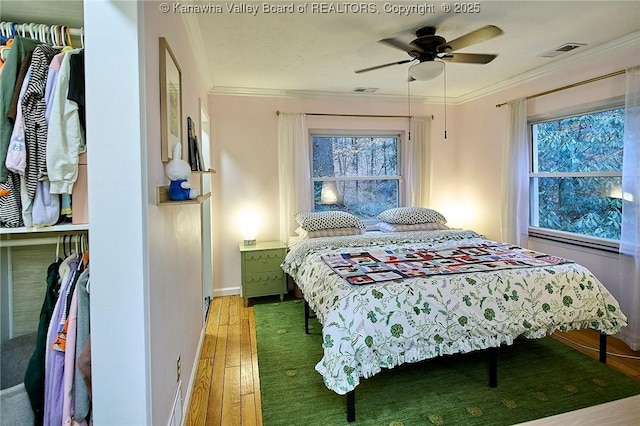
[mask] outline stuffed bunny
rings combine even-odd
[[[190,187],[190,184],[188,180],[191,173],[191,169],[188,163],[181,158],[182,152],[181,143],[175,143],[172,148],[173,155],[171,160],[166,164],[165,168],[166,176],[171,180],[168,190],[168,195],[171,200],[176,201],[180,201],[194,199],[199,195],[197,190]]]

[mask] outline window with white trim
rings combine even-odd
[[[339,210],[349,212],[365,220],[373,220],[381,211],[400,206],[400,135],[355,135],[311,134],[312,178],[314,211]]]
[[[604,243],[619,240],[621,231],[622,211],[621,191],[624,123],[624,107],[595,111],[530,123],[531,142],[530,201],[530,235],[554,236],[558,238],[586,242],[599,239]]]

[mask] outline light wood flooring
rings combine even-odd
[[[212,302],[205,332],[189,407],[185,415],[185,425],[246,426],[262,426],[262,415],[256,341],[254,307],[245,307],[241,296],[215,297]],[[597,359],[599,336],[597,332],[590,330],[581,330],[567,333],[558,333],[553,337]],[[608,366],[640,381],[640,360],[609,355],[607,360]],[[625,344],[614,338],[608,338],[608,352],[629,356],[640,357],[640,352],[631,351]],[[583,345],[595,350],[584,349]]]

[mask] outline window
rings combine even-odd
[[[532,155],[532,164],[530,176],[530,223],[533,236],[537,231],[554,230],[573,234],[570,238],[578,240],[589,240],[591,236],[599,239],[620,240],[622,213],[621,184],[623,151],[624,109],[618,108],[531,123]]]
[[[361,135],[357,136],[347,135],[312,135],[312,175],[314,206],[315,211],[340,210],[351,213],[365,220],[372,219],[383,210],[399,206],[400,180],[399,148],[400,140],[399,135]]]

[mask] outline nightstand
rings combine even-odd
[[[241,265],[242,297],[244,298],[245,306],[248,306],[248,299],[252,297],[280,294],[281,300],[284,300],[284,295],[287,291],[286,275],[280,266],[283,261],[286,254],[287,246],[283,243],[279,241],[268,241],[264,242],[258,242],[254,245],[246,246],[242,243],[238,246],[241,254]]]

